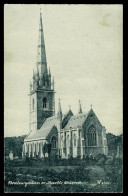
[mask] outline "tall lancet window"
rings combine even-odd
[[[51,139],[51,144],[52,148],[57,148],[57,137],[53,135]]]
[[[45,96],[43,99],[43,108],[47,108],[47,100]]]
[[[35,102],[33,97],[32,106],[33,112],[35,108]]]
[[[76,146],[76,134],[74,132],[74,146]]]
[[[71,146],[70,145],[70,144],[69,141],[70,143],[69,136],[69,135],[67,135],[67,147]]]
[[[87,136],[88,140],[88,146],[97,146],[96,137],[96,130],[94,126],[95,125],[91,125],[88,130]]]

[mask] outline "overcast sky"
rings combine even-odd
[[[61,98],[62,109],[64,113],[68,111],[70,105],[74,114],[78,114],[78,101],[81,100],[83,112],[88,112],[91,104],[94,111],[102,124],[106,127],[107,131],[116,134],[122,134],[122,48],[122,26],[123,22],[122,13],[123,5],[94,5],[90,4],[78,5],[39,5],[31,4],[29,5],[12,4],[4,6],[4,12],[4,90],[4,129],[5,137],[10,136],[17,136],[29,133],[29,82],[32,75],[33,69],[36,65],[37,47],[38,42],[40,9],[41,8],[42,12],[43,26],[47,60],[48,67],[50,67],[52,76],[55,78],[55,85],[56,97],[55,95],[56,110],[57,112],[58,98]]]

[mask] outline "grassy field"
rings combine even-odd
[[[12,161],[6,160],[5,163],[5,192],[53,192],[51,193],[58,192],[122,192],[122,168],[120,160],[116,159],[110,164],[102,164],[97,161],[77,160],[63,160],[59,161],[59,160],[54,161],[44,160],[46,161],[40,160],[24,160],[21,159]]]

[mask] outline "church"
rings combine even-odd
[[[58,102],[58,110],[56,115],[55,112],[55,98],[54,79],[55,78],[51,79],[51,75],[50,68],[48,71],[47,64],[46,53],[45,46],[43,28],[42,19],[42,14],[40,13],[39,35],[38,48],[36,67],[33,71],[33,75],[32,82],[30,80],[30,89],[29,96],[30,100],[29,103],[30,107],[29,116],[29,133],[24,140],[24,143],[22,147],[22,157],[25,157],[27,155],[30,157],[37,157],[44,158],[43,149],[44,144],[51,144],[51,156],[58,156],[64,159],[67,159],[71,157],[77,157],[81,158],[85,157],[89,155],[95,156],[100,153],[101,154],[107,155],[108,147],[107,148],[106,130],[104,126],[103,127],[92,108],[86,113],[83,113],[80,101],[79,102],[79,110],[77,115],[74,115],[70,108],[65,115],[62,111],[60,100]]]

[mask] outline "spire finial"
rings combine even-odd
[[[61,107],[60,99],[61,100],[60,98],[58,99],[59,103],[59,107]]]
[[[33,79],[35,79],[35,72],[33,68]]]
[[[90,105],[91,107],[92,110],[92,104]]]
[[[39,37],[38,41],[37,54],[37,64],[39,65],[39,69],[40,75],[44,74],[48,74],[47,65],[46,54],[45,47],[44,36],[43,27],[42,18],[41,7],[40,10],[40,16],[39,31]]]
[[[30,78],[30,86],[29,84],[30,88],[30,92],[32,89],[32,83]]]
[[[42,15],[41,8],[40,9],[40,15]]]
[[[58,102],[58,114],[62,114],[61,106],[60,99],[59,97]]]
[[[37,76],[39,79],[39,69],[37,64]]]
[[[79,114],[82,113],[81,103],[79,99],[79,113],[78,111]]]
[[[69,105],[69,110],[71,110],[71,105]]]

